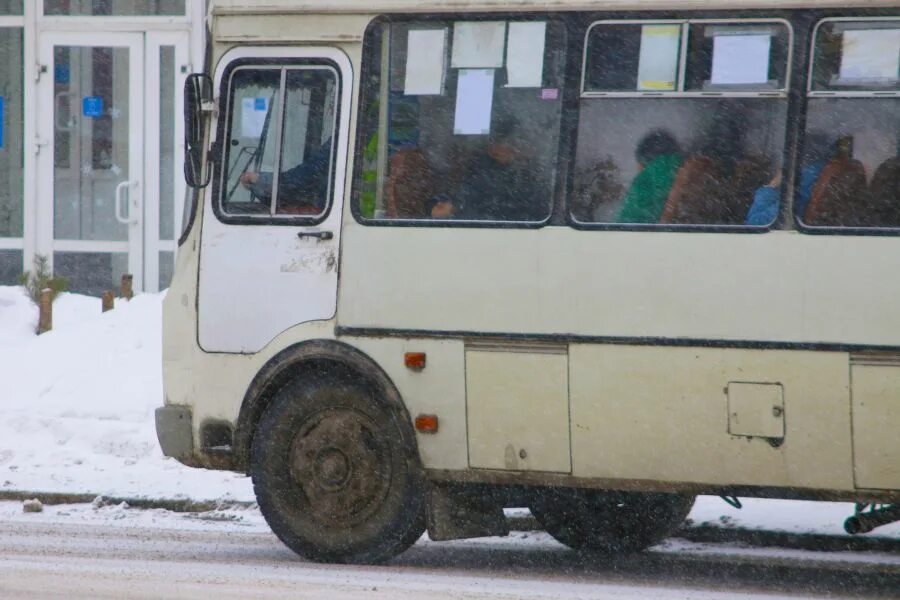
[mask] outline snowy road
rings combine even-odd
[[[224,524],[205,530],[115,526],[109,523],[74,524],[18,519],[0,522],[0,598],[217,598],[309,598],[335,600],[362,598],[376,600],[489,598],[494,599],[659,598],[808,597],[896,597],[900,592],[900,568],[896,556],[879,557],[787,551],[757,553],[736,548],[723,550],[673,541],[652,552],[611,565],[583,560],[537,532],[507,538],[436,544],[423,540],[389,565],[371,567],[319,565],[300,560],[282,546],[270,533]]]

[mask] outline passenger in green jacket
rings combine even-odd
[[[649,132],[639,143],[636,152],[636,157],[640,167],[640,171],[631,184],[617,217],[617,223],[658,223],[661,216],[674,180],[682,162],[682,153],[676,140],[669,132],[661,129]]]

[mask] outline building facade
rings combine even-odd
[[[117,286],[122,274],[132,273],[136,290],[155,291],[167,287],[172,271],[185,191],[181,168],[183,158],[182,87],[186,75],[203,67],[205,0],[0,0],[0,285],[13,285],[39,254],[48,258],[56,275],[67,277],[70,291],[97,295]]]

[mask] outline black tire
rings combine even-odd
[[[415,542],[425,530],[424,509],[424,480],[415,450],[415,441],[411,428],[367,386],[346,376],[327,376],[314,379],[297,378],[278,391],[257,425],[251,449],[251,474],[257,500],[263,516],[279,539],[298,554],[314,561],[350,563],[374,563],[386,560],[402,552]]]
[[[676,531],[690,512],[695,497],[673,494],[625,492],[560,488],[539,491],[532,501],[530,509],[532,513],[550,535],[563,544],[575,550],[605,554],[627,554],[640,551],[661,541]]]

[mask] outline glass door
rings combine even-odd
[[[39,95],[40,100],[39,145],[39,248],[51,251],[55,274],[70,279],[70,290],[95,295],[118,287],[122,273],[132,273],[136,290],[143,289],[144,265],[144,82],[144,34],[102,32],[102,44],[96,44],[97,35],[69,33],[46,33],[41,36]]]
[[[145,125],[145,162],[144,217],[144,291],[153,292],[167,288],[173,274],[177,238],[180,231],[186,187],[182,171],[184,158],[183,103],[184,80],[191,71],[189,56],[189,35],[183,32],[151,32],[146,34]]]

